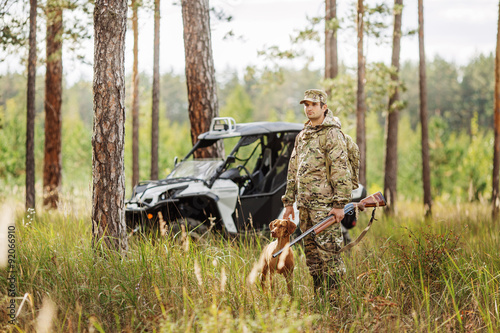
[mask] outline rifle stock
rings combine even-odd
[[[384,197],[381,192],[377,192],[373,194],[360,201],[360,203],[362,203],[367,207],[381,207],[386,206],[386,201]]]
[[[384,197],[381,192],[377,192],[362,200],[358,203],[351,203],[347,204],[344,208],[344,214],[350,213],[352,211],[360,204],[364,204],[364,207],[381,207],[386,206],[386,201]],[[328,216],[306,231],[292,241],[290,243],[290,247],[311,233],[315,236],[316,235],[334,223],[333,215],[328,215]],[[284,249],[281,249],[273,255],[273,258],[277,257]]]

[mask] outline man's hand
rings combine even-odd
[[[365,207],[365,204],[363,203],[357,203],[356,206],[360,211],[364,211]]]
[[[341,222],[344,217],[344,212],[343,208],[334,208],[329,212],[329,216],[330,215],[334,216],[336,222],[339,223]]]
[[[290,219],[290,215],[292,220],[296,219],[295,218],[295,217],[293,206],[293,205],[291,206],[286,206],[285,209],[283,216],[284,219]]]

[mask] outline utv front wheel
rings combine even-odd
[[[181,225],[185,225],[185,230],[189,235],[192,239],[198,240],[209,232],[209,227],[204,223],[196,219],[190,218],[181,218],[183,219],[178,219],[174,221],[171,225],[171,232],[172,236],[177,237],[181,237],[182,231]]]

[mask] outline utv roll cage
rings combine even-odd
[[[203,225],[210,218],[215,218],[215,222],[218,227],[224,227],[231,233],[242,231],[249,228],[258,229],[265,228],[271,219],[277,218],[282,210],[281,196],[285,193],[288,164],[296,136],[303,128],[302,124],[279,122],[258,122],[237,124],[231,117],[213,119],[209,131],[199,135],[198,141],[183,159],[175,167],[172,173],[162,180],[142,182],[135,188],[126,208],[127,223],[130,227],[138,223],[155,223],[157,213],[161,211],[165,220],[189,219]],[[199,160],[194,158],[195,152],[200,149],[209,147],[221,140],[226,144],[240,138],[224,159]],[[203,168],[209,166],[213,172],[207,172],[207,178],[176,177],[176,169],[189,162],[203,164]],[[158,190],[157,198],[146,198],[145,192]]]

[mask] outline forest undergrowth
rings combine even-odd
[[[129,251],[124,257],[108,251],[95,252],[91,244],[90,208],[84,192],[81,196],[74,195],[63,198],[59,211],[47,212],[40,209],[24,216],[21,204],[10,203],[15,221],[15,282],[17,319],[15,325],[9,324],[8,269],[3,267],[0,276],[0,329],[9,332],[32,332],[47,329],[54,332],[323,332],[331,331],[370,332],[404,331],[413,332],[498,332],[500,328],[500,239],[500,224],[492,222],[485,204],[434,204],[433,219],[424,219],[422,204],[401,202],[397,214],[387,217],[379,207],[373,227],[360,244],[344,255],[347,271],[338,290],[329,294],[315,295],[312,280],[309,275],[302,246],[295,246],[294,296],[287,295],[284,277],[277,276],[274,291],[262,291],[259,274],[254,269],[262,248],[271,241],[266,233],[229,238],[208,233],[196,241],[182,235],[164,237],[129,233]],[[369,213],[362,213],[357,227],[351,230],[354,237],[368,224]],[[2,209],[3,220],[9,220],[7,209]]]

